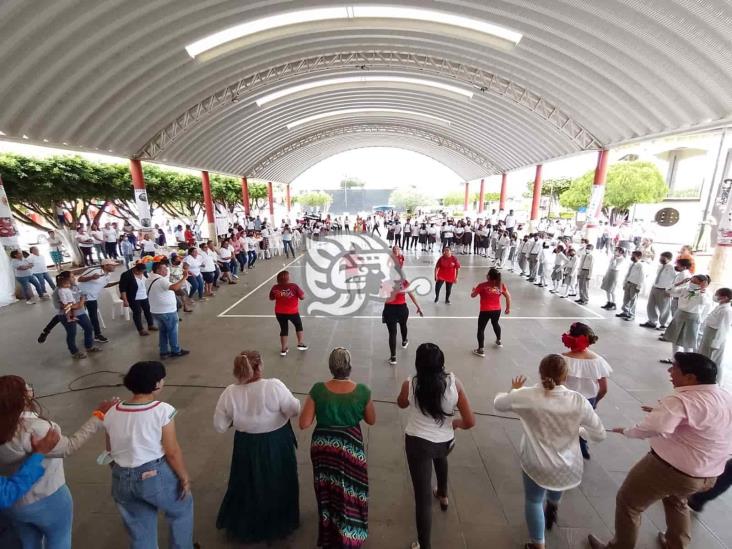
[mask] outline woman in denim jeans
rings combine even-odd
[[[100,403],[89,419],[71,436],[61,436],[59,441],[43,460],[44,474],[13,506],[0,511],[4,518],[10,521],[24,548],[72,549],[73,500],[65,481],[63,459],[74,453],[102,427],[101,417],[117,401],[111,400]],[[41,409],[34,397],[33,390],[21,377],[9,375],[0,377],[0,475],[6,476],[15,473],[33,451],[33,438],[46,435],[51,429],[60,432],[59,426],[43,416]]]
[[[158,361],[136,362],[124,377],[123,383],[133,396],[111,408],[104,417],[104,426],[107,432],[107,447],[112,463],[112,494],[129,536],[131,549],[158,549],[157,528],[159,511],[164,512],[170,533],[169,546],[176,549],[191,549],[193,545],[193,500],[190,490],[190,481],[176,435],[174,420],[177,411],[170,405],[156,399],[163,387],[166,374],[164,365]]]
[[[42,291],[38,282],[32,274],[33,262],[24,258],[21,250],[14,250],[10,252],[11,266],[13,268],[15,279],[20,285],[27,304],[35,304],[33,293],[30,289],[30,285],[33,285],[40,296],[47,295]]]

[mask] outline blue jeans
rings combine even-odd
[[[581,437],[579,437],[580,446],[582,451],[583,455],[588,452],[588,450],[587,441]],[[596,406],[596,397],[592,397],[594,398],[589,398],[587,399],[595,410]]]
[[[79,314],[78,309],[76,312],[76,322],[70,322],[65,315],[59,315],[60,319],[66,330],[67,336],[66,338],[67,346],[71,354],[76,354],[79,350],[76,344],[76,329],[77,325],[81,326],[84,333],[84,346],[87,350],[94,346],[94,334],[91,322],[87,314]]]
[[[39,296],[44,295],[46,291],[42,291],[38,281],[34,276],[30,275],[26,276],[20,277],[17,276],[15,277],[16,281],[20,284],[23,295],[26,300],[33,300],[33,294],[30,289],[30,285],[34,286]]]
[[[193,545],[193,498],[189,495],[183,500],[179,500],[179,479],[163,457],[135,468],[124,468],[114,464],[112,475],[112,494],[129,536],[131,549],[158,549],[157,521],[158,511],[163,511],[170,530],[169,547],[175,549],[191,549]]]
[[[200,274],[196,276],[189,276],[187,280],[190,284],[191,288],[189,292],[189,297],[192,298],[197,291],[199,299],[203,299],[203,291],[204,287],[203,278]]]
[[[155,314],[154,312],[153,316],[159,328],[159,351],[161,355],[170,353],[178,353],[180,349],[178,338],[178,329],[179,321],[177,313],[171,313]]]
[[[23,506],[7,508],[1,512],[10,519],[21,542],[23,549],[47,549],[71,549],[72,545],[73,502],[68,486],[64,485],[54,493],[33,503]]]
[[[256,261],[257,257],[257,253],[255,250],[251,250],[247,252],[248,260],[248,268],[252,267]]]
[[[234,275],[237,275],[239,266],[237,261],[232,255],[232,258],[229,263],[230,272]]]
[[[558,504],[562,495],[561,491],[548,490],[536,484],[526,473],[522,472],[525,498],[525,518],[528,528],[531,543],[544,544],[545,521],[544,516],[544,501],[545,497],[551,503]]]
[[[287,240],[283,240],[283,246],[286,257],[288,257],[288,247],[291,252],[294,259],[295,256],[295,251],[293,246],[292,241]]]
[[[52,278],[47,271],[43,273],[39,273],[33,275],[37,282],[39,287],[41,288],[41,295],[46,294],[46,290],[45,283],[47,282],[52,290],[55,290],[56,286]]]

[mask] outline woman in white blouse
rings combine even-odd
[[[574,322],[568,332],[562,335],[562,343],[570,350],[562,355],[567,363],[568,375],[565,387],[580,393],[589,401],[593,408],[596,408],[601,399],[606,395],[608,388],[607,378],[612,373],[612,369],[606,360],[601,356],[590,350],[589,347],[597,342],[599,338],[589,326],[580,322]],[[590,459],[586,440],[580,437],[580,448],[584,459]]]
[[[72,549],[73,500],[65,481],[63,459],[74,453],[101,428],[103,415],[117,401],[111,400],[100,403],[89,419],[72,436],[62,436],[52,451],[48,453],[43,461],[44,474],[15,505],[0,511],[3,516],[11,522],[24,548],[39,548],[43,546],[55,549]],[[31,437],[44,436],[50,430],[61,431],[57,425],[42,415],[40,407],[34,397],[33,390],[21,377],[9,375],[0,377],[0,466],[0,475],[7,476],[13,475],[32,452]]]
[[[299,526],[299,495],[295,437],[289,421],[300,414],[300,403],[280,380],[262,377],[262,358],[258,351],[243,351],[235,358],[233,372],[236,382],[225,389],[218,401],[213,420],[215,430],[224,434],[232,425],[236,431],[228,487],[218,514],[216,527],[227,531],[229,536],[242,543],[268,542],[288,536]]]
[[[552,354],[545,357],[541,362],[539,368],[541,383],[531,387],[524,387],[526,379],[523,375],[513,379],[511,392],[500,393],[495,397],[494,406],[497,411],[516,413],[520,418],[524,431],[520,447],[520,462],[522,466],[525,497],[525,516],[531,541],[525,545],[525,549],[544,549],[544,529],[551,529],[556,520],[558,503],[563,492],[579,485],[582,478],[583,464],[577,435],[597,441],[603,440],[606,435],[603,425],[587,399],[580,394],[563,386],[568,374],[567,363],[561,355]]]

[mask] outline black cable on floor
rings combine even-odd
[[[121,377],[125,374],[122,372],[106,370],[100,370],[89,373],[76,377],[67,384],[67,390],[36,396],[37,400],[79,392],[102,388],[114,388],[123,387],[123,383],[109,384],[98,384],[74,389],[73,385],[79,381],[87,377],[105,373],[116,374]],[[210,389],[225,389],[226,386],[199,384],[178,384],[166,383],[165,387],[189,388]],[[475,416],[491,417],[510,420],[517,420],[520,418],[484,412],[474,411]],[[397,401],[375,399],[371,399],[376,403],[397,405]],[[307,393],[292,391],[293,395],[307,396]]]

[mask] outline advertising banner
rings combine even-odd
[[[7,196],[1,178],[0,179],[0,242],[6,251],[19,248],[18,233],[12,214]]]
[[[138,212],[140,224],[143,229],[150,229],[152,226],[150,208],[146,191],[145,189],[134,189],[135,201]]]
[[[587,217],[586,224],[592,226],[596,225],[599,219],[602,208],[605,190],[605,185],[593,185],[589,203],[587,210]]]

